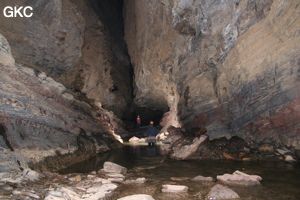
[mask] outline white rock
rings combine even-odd
[[[11,193],[16,196],[21,196],[19,195],[24,196],[26,196],[31,197],[36,199],[40,199],[41,198],[37,195],[31,192],[23,191],[21,191],[15,190]]]
[[[111,183],[111,181],[107,179],[102,178],[98,178],[93,181],[96,183],[101,182],[102,184],[106,184]]]
[[[124,178],[108,178],[109,181],[116,183],[120,183],[124,181]]]
[[[116,189],[118,187],[116,186],[118,185],[114,184],[110,183],[112,184],[105,184],[100,187],[103,188],[108,191],[112,191]]]
[[[141,143],[145,143],[146,141],[146,139],[144,138],[140,138],[138,142]]]
[[[207,199],[233,199],[240,198],[238,194],[232,190],[219,184],[218,184],[214,186],[207,195],[206,198]]]
[[[127,169],[124,167],[120,165],[116,164],[112,162],[107,161],[107,162],[104,163],[104,169],[103,167],[104,172],[111,173],[116,173],[125,174],[127,173]]]
[[[221,181],[222,182],[227,184],[242,185],[248,186],[253,185],[259,185],[262,179],[260,176],[254,175],[249,175],[245,173],[241,172],[237,170],[232,174],[226,174],[219,176],[217,176],[217,180]]]
[[[35,171],[28,168],[26,169],[23,170],[23,175],[26,179],[27,178],[32,181],[36,181],[40,179],[41,175],[41,174]]]
[[[137,195],[132,195],[123,197],[116,200],[154,200],[154,198],[152,196],[144,194],[135,194]]]
[[[99,200],[105,198],[105,196],[109,193],[111,192],[107,192],[103,191],[105,192],[100,191],[100,192],[95,193],[92,195],[85,195],[84,194],[83,199],[90,200]]]
[[[124,180],[125,176],[119,173],[109,173],[105,175],[109,176],[107,177],[114,178],[123,178]]]
[[[140,139],[139,138],[134,136],[135,137],[130,138],[129,141],[131,143],[138,143]]]
[[[285,161],[291,163],[296,162],[296,161],[291,155],[287,155],[285,158]]]
[[[72,102],[74,101],[74,96],[71,94],[66,92],[66,93],[63,94],[62,97]]]
[[[45,200],[65,200],[65,199],[62,192],[60,191],[49,191],[47,197],[46,195]]]
[[[63,194],[64,197],[71,200],[81,200],[80,195],[75,192],[72,190],[68,188],[64,187],[63,187],[59,189]]]
[[[87,191],[88,194],[92,194],[90,195],[85,195],[84,194],[83,199],[93,200],[96,200],[103,199],[106,195],[110,193],[117,188],[117,185],[113,184],[103,184],[105,185],[89,188]]]
[[[177,193],[181,193],[186,192],[188,191],[188,187],[183,185],[163,185],[162,188],[162,192]]]
[[[144,178],[138,178],[135,180],[127,180],[123,183],[125,184],[138,183],[145,183],[146,179]]]
[[[276,149],[276,150],[279,154],[284,155],[287,153],[290,153],[292,151],[285,149]]]
[[[211,177],[207,177],[201,176],[200,175],[195,177],[191,180],[196,181],[207,181],[211,182],[215,180]]]
[[[92,193],[96,193],[100,190],[101,186],[95,186],[88,188],[86,191],[86,193],[89,193],[87,194]]]

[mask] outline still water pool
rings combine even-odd
[[[105,161],[112,161],[129,169],[125,179],[136,179],[141,177],[145,177],[147,181],[143,184],[121,184],[112,195],[106,199],[117,199],[128,195],[139,194],[148,194],[157,200],[180,200],[205,199],[205,196],[217,182],[207,183],[196,182],[189,179],[199,175],[213,177],[215,180],[217,175],[222,175],[226,173],[232,173],[237,170],[253,175],[258,175],[262,177],[261,185],[248,187],[242,186],[227,186],[238,193],[242,200],[300,200],[300,164],[290,164],[283,162],[252,162],[230,161],[177,161],[171,160],[161,153],[160,146],[153,147],[149,147],[145,145],[133,146],[127,145],[120,149],[104,154],[99,155],[91,159],[73,166],[60,172],[64,174],[69,173],[88,173],[102,168]],[[189,187],[188,193],[180,194],[162,193],[161,190],[163,184],[170,184],[185,185]]]

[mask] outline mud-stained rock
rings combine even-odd
[[[197,137],[192,140],[185,142],[185,140],[181,140],[180,142],[176,143],[172,146],[172,151],[173,151],[170,156],[171,158],[176,159],[182,160],[189,159],[195,153],[196,153],[199,148],[199,146],[209,137],[206,135],[201,135],[199,138]]]

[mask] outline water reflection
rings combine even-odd
[[[146,183],[141,185],[120,185],[114,194],[110,199],[116,199],[128,195],[141,193],[153,196],[155,200],[164,199],[204,199],[205,195],[216,182],[205,184],[191,181],[192,178],[199,175],[213,177],[215,180],[217,175],[222,175],[226,173],[233,173],[236,169],[249,174],[258,175],[263,178],[261,186],[247,187],[230,186],[230,188],[237,192],[243,200],[259,200],[263,199],[278,200],[286,199],[293,200],[298,200],[300,196],[300,168],[299,164],[294,165],[281,162],[252,162],[230,161],[177,161],[168,159],[163,147],[158,145],[153,147],[145,145],[124,146],[125,147],[106,154],[101,154],[94,158],[66,169],[61,173],[87,173],[92,171],[101,169],[105,161],[111,161],[128,168],[127,178],[134,179],[144,177],[147,179]],[[172,196],[172,194],[165,194],[160,191],[163,184],[179,184],[188,186],[189,190],[188,194],[184,194]],[[186,177],[189,179],[180,178],[181,177]]]

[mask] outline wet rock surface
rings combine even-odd
[[[144,3],[133,0],[129,0],[124,3],[125,38],[134,68],[136,87],[136,93],[135,102],[139,105],[163,110],[170,108],[162,123],[165,129],[171,125],[187,129],[198,128],[206,128],[211,140],[223,137],[239,136],[248,142],[262,142],[269,137],[275,143],[279,143],[291,148],[299,149],[299,58],[299,36],[297,27],[299,10],[298,0],[289,1],[271,0],[261,2],[256,2],[244,0],[238,1],[186,1],[182,0]]]
[[[219,184],[218,184],[214,186],[207,195],[206,198],[207,200],[224,199],[240,199],[239,195],[237,193],[230,189]]]
[[[124,131],[121,124],[115,119],[113,114],[93,104],[88,104],[77,99],[72,95],[72,91],[67,90],[62,84],[55,81],[43,72],[29,68],[17,63],[13,62],[6,63],[1,60],[0,65],[2,73],[0,75],[0,141],[1,147],[0,156],[1,162],[0,166],[2,171],[18,170],[30,167],[34,167],[44,171],[48,170],[55,171],[81,161],[85,160],[99,152],[105,152],[112,148],[116,148],[121,147],[119,136],[115,135],[121,130]],[[9,44],[1,34],[0,37],[1,54],[5,55],[7,59],[12,59]]]
[[[259,176],[255,175],[249,175],[245,173],[238,171],[236,171],[232,174],[225,174],[221,176],[217,176],[217,180],[222,182],[226,184],[239,185],[251,186],[252,185],[260,185],[260,181],[263,179]]]

